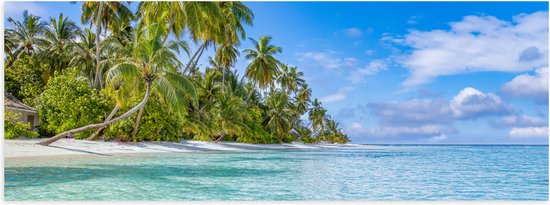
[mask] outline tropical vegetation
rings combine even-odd
[[[253,47],[240,50],[241,44],[246,38],[245,26],[252,26],[254,16],[251,10],[241,2],[139,2],[135,12],[131,11],[129,3],[119,2],[83,2],[81,23],[87,28],[82,28],[61,13],[48,21],[24,11],[22,21],[8,18],[9,25],[5,30],[5,91],[12,94],[26,103],[37,108],[42,122],[39,128],[40,137],[48,138],[38,143],[45,146],[65,137],[92,140],[96,139],[130,141],[180,141],[184,139],[211,141],[232,141],[248,143],[277,143],[297,141],[308,143],[328,142],[333,143],[345,143],[349,140],[336,121],[330,117],[317,98],[312,100],[312,92],[299,69],[279,61],[276,56],[282,52],[282,48],[273,44],[273,38],[268,35],[249,39]],[[235,66],[241,52],[249,62],[245,74],[239,74]],[[213,56],[202,56],[208,48],[214,50]],[[6,127],[24,127],[6,121]],[[209,65],[203,66],[198,63],[202,59],[208,60]],[[39,134],[24,134],[32,138]]]

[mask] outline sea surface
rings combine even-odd
[[[548,146],[489,146],[485,145],[465,146],[387,145],[350,148],[334,148],[303,150],[280,150],[229,152],[183,153],[155,155],[116,157],[112,156],[57,158],[35,160],[5,159],[5,200],[548,200]]]

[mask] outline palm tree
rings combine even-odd
[[[246,34],[243,25],[244,24],[252,26],[253,16],[254,18],[252,11],[241,2],[215,2],[214,12],[209,12],[208,14],[213,21],[205,21],[204,25],[202,25],[202,29],[195,29],[197,32],[191,32],[193,39],[202,41],[202,43],[194,54],[186,68],[188,71],[191,67],[195,67],[205,49],[211,45],[220,45],[216,53],[228,54],[219,56],[230,62],[236,60],[236,56],[238,56],[238,52],[235,47],[240,45],[240,39],[246,38]],[[233,63],[223,63],[217,58],[218,61],[226,66]]]
[[[6,42],[5,46],[11,45],[8,50],[13,52],[10,52],[7,58],[6,64],[6,68],[11,67],[14,62],[24,53],[29,54],[37,52],[39,46],[46,44],[46,42],[43,38],[44,33],[48,24],[45,22],[40,20],[40,17],[29,14],[26,9],[23,13],[23,22],[16,21],[11,17],[7,19],[12,26],[12,28],[6,29],[5,38]]]
[[[252,60],[246,69],[246,76],[257,86],[261,89],[264,89],[268,87],[273,85],[275,78],[279,73],[279,66],[281,63],[273,56],[276,54],[282,52],[282,48],[270,44],[271,38],[270,36],[259,37],[259,42],[251,38],[250,39],[253,43],[254,48],[243,50],[246,54],[245,59]]]
[[[216,143],[222,140],[227,135],[242,135],[244,131],[248,129],[244,121],[248,119],[248,113],[245,105],[240,98],[236,97],[232,93],[228,92],[221,92],[216,98],[212,112],[213,114],[213,124],[217,125],[219,132],[216,133],[220,136],[216,139]]]
[[[281,73],[279,77],[278,76],[277,81],[285,91],[289,93],[289,94],[297,91],[299,87],[301,87],[305,84],[305,80],[303,78],[303,72],[299,71],[297,71],[297,67],[290,67],[286,64],[282,64],[281,67]]]
[[[71,51],[74,45],[74,40],[78,37],[80,32],[80,28],[72,21],[66,17],[61,13],[58,18],[51,18],[49,26],[45,33],[45,38],[47,42],[46,55],[50,65],[49,73],[46,79],[50,76],[54,76],[56,71],[60,72],[67,67],[70,61],[69,51]]]
[[[323,134],[325,131],[325,124],[324,120],[326,115],[326,111],[321,105],[317,98],[313,100],[312,106],[314,106],[310,109],[309,114],[309,119],[313,130],[318,136]]]
[[[308,86],[307,84],[304,84],[300,90],[297,93],[295,97],[295,101],[294,112],[296,117],[297,117],[305,113],[310,105],[310,103],[311,99],[310,99],[312,91]]]
[[[287,136],[290,132],[292,128],[292,112],[290,108],[290,103],[288,95],[284,92],[279,91],[275,90],[272,90],[269,98],[267,98],[266,104],[268,108],[267,112],[267,116],[270,116],[267,122],[267,126],[272,132],[276,134],[280,141],[282,141],[283,136]]]
[[[75,41],[74,46],[74,51],[80,55],[74,55],[71,59],[69,63],[70,66],[76,67],[80,70],[82,74],[88,78],[88,85],[93,87],[93,81],[95,74],[95,46],[96,46],[95,42],[96,36],[91,30],[86,28],[84,32],[78,33],[78,41]]]
[[[161,43],[167,31],[161,24],[154,24],[136,29],[134,40],[129,47],[131,55],[124,58],[115,60],[116,64],[107,71],[107,82],[110,83],[122,80],[126,83],[137,83],[145,88],[145,93],[142,101],[137,105],[123,114],[111,120],[96,124],[93,124],[63,132],[37,143],[46,146],[62,138],[73,134],[79,132],[91,129],[105,127],[112,124],[129,117],[134,113],[144,107],[148,100],[151,92],[155,92],[162,96],[168,104],[171,110],[180,114],[187,109],[182,106],[185,106],[186,97],[191,97],[191,99],[196,99],[195,89],[190,81],[177,73],[177,68],[182,65],[179,61],[175,52],[181,44],[172,41],[165,44]]]
[[[91,22],[90,27],[93,23],[96,27],[96,45],[101,45],[100,44],[100,37],[101,29],[104,29],[105,33],[107,32],[108,25],[114,21],[124,21],[127,19],[133,19],[133,14],[123,3],[114,1],[106,2],[98,1],[100,2],[87,1],[82,3],[82,13],[81,20],[84,25]],[[94,86],[99,88],[103,88],[102,81],[102,73],[100,62],[100,47],[98,46],[96,48],[96,72],[94,82]]]

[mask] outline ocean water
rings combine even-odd
[[[5,160],[5,200],[548,200],[548,146],[414,146],[381,146],[373,148],[332,148],[308,150],[283,150],[170,154],[123,157],[105,157],[62,158],[34,160]]]

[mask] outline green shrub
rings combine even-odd
[[[35,138],[39,136],[39,134],[30,130],[30,124],[17,121],[17,120],[21,114],[7,111],[5,111],[4,128],[4,138],[7,139],[16,139],[20,137],[31,138]]]
[[[112,106],[107,99],[103,97],[95,90],[88,86],[86,78],[82,77],[77,77],[76,73],[70,73],[57,76],[49,81],[43,92],[36,100],[36,107],[42,120],[41,129],[46,133],[58,133],[90,124],[99,123],[103,121],[106,114],[111,111]],[[78,139],[84,138],[90,135],[94,130],[89,130],[76,134],[74,137]]]
[[[122,141],[131,141],[135,142],[140,141],[166,141],[179,142],[183,137],[181,118],[169,111],[166,105],[162,103],[158,97],[153,95],[149,99],[145,107],[136,136],[133,139],[131,135],[134,127],[134,123],[137,117],[137,112],[130,117],[114,124],[105,129],[104,134],[105,140],[119,139]],[[118,115],[130,109],[141,101],[141,96],[136,96],[129,100],[126,107],[124,107],[124,111],[119,111]]]
[[[36,58],[28,55],[24,55],[18,60],[14,63],[12,67],[5,69],[5,92],[10,93],[15,97],[23,102],[28,105],[34,106],[34,98],[38,97],[43,90],[45,85],[44,74],[45,66],[37,62]]]

